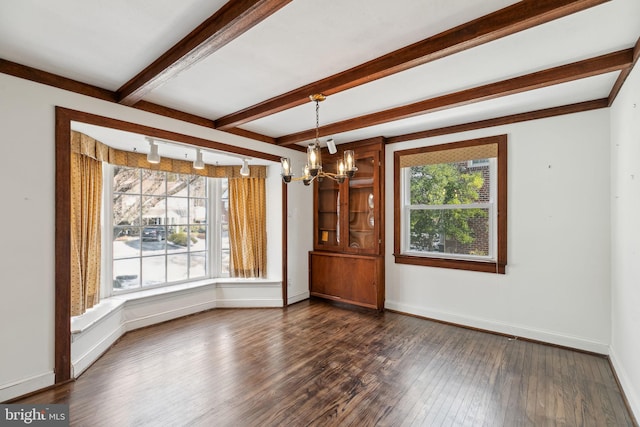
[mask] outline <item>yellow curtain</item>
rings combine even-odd
[[[72,261],[71,276],[71,316],[78,316],[99,302],[101,246],[101,226],[100,221],[102,186],[102,165],[100,161],[77,153],[71,153],[71,257]]]
[[[266,213],[265,178],[230,178],[228,182],[229,194],[229,233],[231,258],[230,263],[231,276],[247,278],[258,277],[266,277]]]

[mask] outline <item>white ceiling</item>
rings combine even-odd
[[[144,100],[213,120],[350,68],[517,2],[510,0],[294,0],[214,53],[145,95]],[[97,2],[74,0],[3,0],[0,4],[0,58],[113,91],[118,89],[225,4],[225,0],[115,0]],[[340,92],[329,97],[320,107],[320,125],[353,118],[367,114],[633,47],[640,36],[640,0],[613,0],[608,2],[414,68]],[[338,144],[375,136],[392,136],[607,97],[619,73],[614,72],[571,82],[333,135]],[[314,128],[315,124],[314,104],[308,103],[243,124],[240,128],[274,138]],[[141,140],[130,139],[130,146],[136,146]],[[123,134],[112,138],[122,142]]]

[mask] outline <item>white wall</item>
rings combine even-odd
[[[634,412],[636,419],[640,419],[640,232],[640,67],[636,65],[610,110],[611,116],[611,169],[612,173],[611,210],[612,229],[611,233],[612,297],[612,331],[610,356],[628,400]]]
[[[604,109],[568,115],[387,146],[386,209],[386,307],[400,311],[606,354],[610,338],[609,177],[609,112]],[[505,275],[395,264],[393,254],[393,151],[409,148],[456,141],[498,134],[508,134],[508,262]]]
[[[308,252],[313,249],[313,188],[305,186],[300,182],[288,183],[288,210],[287,214],[289,227],[288,234],[288,303],[291,304],[309,298],[308,269]],[[306,154],[301,154],[295,165],[304,165],[306,158]]]
[[[54,242],[55,218],[55,105],[181,133],[278,155],[296,157],[299,153],[283,148],[179,121],[0,74],[0,181],[3,185],[4,193],[0,219],[5,225],[1,234],[0,257],[0,269],[2,276],[0,283],[0,401],[50,385],[53,381],[54,353],[54,281],[55,265]],[[307,288],[307,250],[311,245],[311,224],[297,218],[289,218],[289,236],[296,239],[297,247],[289,250],[291,289],[298,293]],[[281,221],[269,225],[268,239],[281,239]],[[312,203],[311,192],[300,192],[294,201],[306,206]],[[281,265],[269,262],[269,279],[281,278]],[[281,206],[279,196],[269,202]],[[269,255],[280,257],[271,250]]]

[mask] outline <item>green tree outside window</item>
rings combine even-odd
[[[477,203],[480,198],[480,191],[485,181],[480,171],[467,171],[466,163],[447,163],[410,167],[410,205],[417,205],[441,206],[446,205],[467,205]],[[466,207],[458,209],[412,209],[410,213],[410,250],[445,252],[456,252],[446,248],[446,246],[468,245],[474,242],[476,238],[473,223],[474,219],[488,218],[488,209]]]

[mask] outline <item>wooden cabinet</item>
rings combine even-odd
[[[314,251],[309,254],[311,293],[314,296],[376,309],[380,310],[384,309],[384,260],[381,256],[362,256],[343,253]]]
[[[327,178],[314,184],[314,250],[309,256],[310,290],[312,295],[383,310],[384,304],[384,243],[383,239],[384,225],[384,211],[382,203],[384,196],[383,178],[384,162],[384,143],[382,137],[364,142],[340,145],[338,154],[331,156],[325,155],[323,159],[323,169],[328,172],[335,172],[336,166],[329,161],[340,159],[344,150],[349,149],[354,150],[355,165],[358,169],[354,177],[346,180],[342,184]]]

